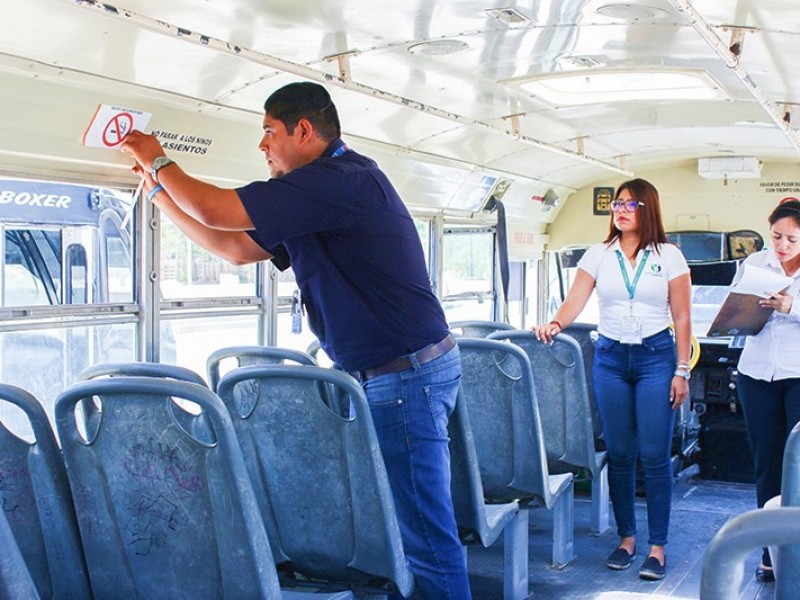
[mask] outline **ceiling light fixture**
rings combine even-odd
[[[466,50],[469,46],[467,43],[459,40],[433,40],[414,44],[408,47],[407,51],[412,54],[420,54],[432,56],[439,56],[453,54]]]

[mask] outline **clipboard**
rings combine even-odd
[[[732,286],[706,334],[710,337],[755,335],[760,332],[775,310],[760,306],[759,300],[768,297],[770,292],[783,292],[791,285],[792,279],[777,272],[744,264],[742,276],[736,284]]]

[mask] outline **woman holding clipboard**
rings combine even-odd
[[[636,554],[636,524],[634,508],[637,457],[643,466],[647,500],[649,552],[639,571],[642,579],[657,580],[664,578],[666,566],[665,552],[671,508],[673,477],[670,453],[675,411],[687,399],[691,337],[691,286],[688,266],[679,249],[668,243],[662,221],[658,192],[653,185],[641,178],[621,184],[613,200],[609,234],[604,241],[591,247],[579,262],[575,280],[564,302],[551,322],[534,328],[537,337],[546,343],[575,320],[596,288],[599,302],[599,338],[596,343],[592,370],[593,388],[609,457],[609,487],[620,543],[607,559],[606,565],[615,571],[629,568]],[[671,320],[674,324],[674,338],[669,327]]]
[[[789,434],[800,418],[800,299],[800,201],[792,198],[780,203],[768,217],[773,247],[748,256],[734,279],[734,285],[738,280],[745,264],[774,271],[792,278],[793,282],[783,292],[771,291],[771,297],[760,301],[761,306],[775,309],[765,325],[757,334],[747,337],[738,365],[737,387],[743,410],[755,466],[757,504],[760,509],[767,501],[781,493],[784,448]],[[769,553],[765,548],[755,576],[758,581],[765,582],[774,580]]]

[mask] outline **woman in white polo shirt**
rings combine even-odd
[[[800,418],[800,299],[800,201],[793,199],[778,205],[767,219],[771,227],[772,248],[748,256],[743,264],[771,270],[793,278],[793,281],[785,291],[772,290],[772,297],[761,301],[762,306],[775,309],[764,327],[758,334],[746,338],[745,346],[739,361],[737,384],[754,459],[758,508],[762,507],[771,498],[781,493],[784,448],[790,432]],[[765,547],[761,564],[756,571],[756,579],[763,582],[774,580],[769,554]],[[737,281],[742,272],[741,267],[733,282]]]
[[[594,392],[609,457],[609,487],[620,543],[607,559],[607,567],[617,570],[628,569],[635,555],[636,524],[634,506],[637,457],[643,466],[647,500],[649,552],[638,574],[645,579],[657,580],[664,578],[666,563],[665,551],[671,506],[673,476],[670,457],[675,411],[688,397],[689,361],[691,341],[691,286],[688,266],[679,249],[668,243],[662,221],[658,193],[652,184],[642,179],[635,179],[620,185],[611,204],[610,232],[604,242],[591,246],[579,263],[575,280],[565,300],[552,321],[533,329],[539,339],[548,342],[561,330],[571,324],[596,288],[599,304],[599,332],[592,371]],[[670,322],[674,323],[674,336],[669,328]]]

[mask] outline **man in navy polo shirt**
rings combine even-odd
[[[422,248],[412,218],[390,182],[374,161],[349,149],[341,140],[338,114],[327,91],[316,83],[292,83],[274,92],[265,103],[261,143],[272,177],[237,189],[222,189],[191,177],[167,157],[157,138],[133,131],[122,145],[137,160],[134,170],[144,178],[147,195],[193,241],[237,265],[270,259],[282,269],[293,267],[311,325],[326,353],[344,369],[358,377],[367,396],[393,492],[406,555],[424,598],[461,600],[470,597],[464,557],[458,537],[451,499],[447,423],[455,402],[460,374],[460,358],[440,305],[431,290]]]

